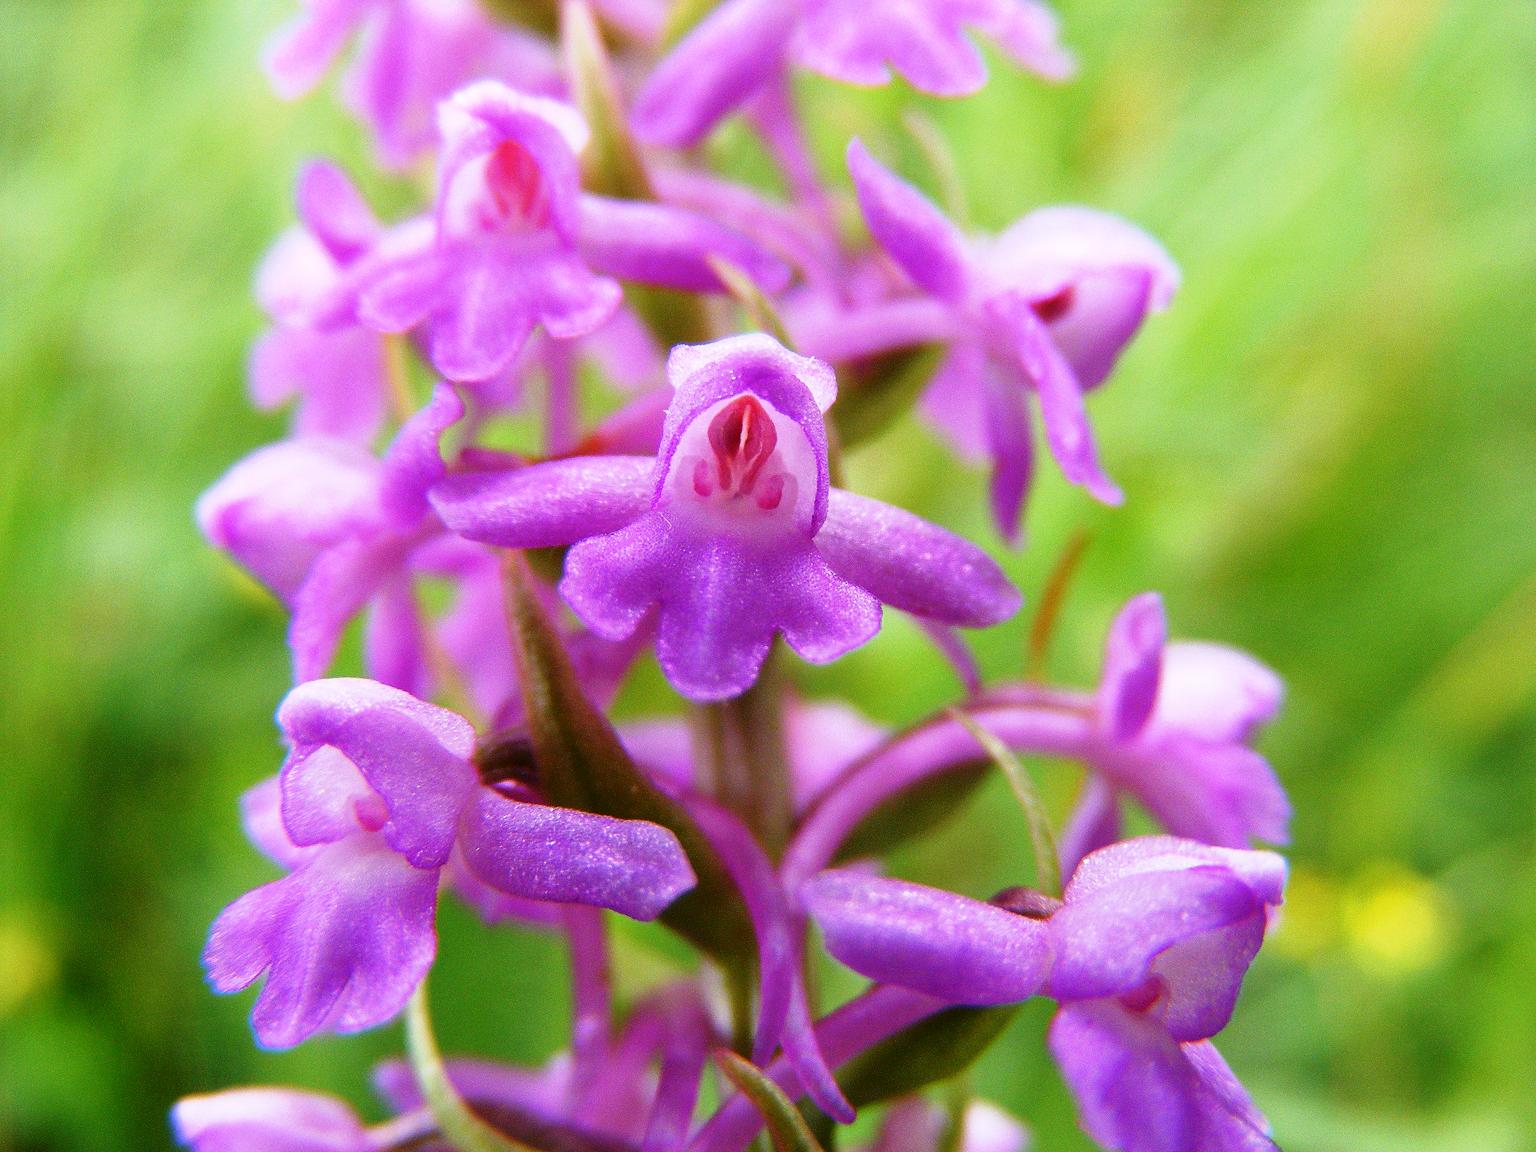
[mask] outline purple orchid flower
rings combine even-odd
[[[434,143],[432,113],[438,102],[472,79],[491,75],[516,82],[523,90],[554,94],[562,84],[554,51],[535,37],[495,23],[486,16],[478,0],[304,0],[304,11],[272,37],[264,54],[264,64],[275,89],[286,98],[300,97],[318,84],[348,42],[361,34],[363,42],[347,82],[347,103],[373,131],[380,164],[397,169],[408,166]]]
[[[1000,529],[1013,540],[1034,471],[1027,394],[1036,395],[1049,447],[1067,479],[1105,503],[1118,503],[1122,496],[1100,467],[1084,405],[1085,394],[1103,381],[1149,312],[1167,307],[1178,284],[1178,270],[1156,240],[1118,218],[1086,208],[1052,206],[1027,215],[995,239],[969,242],[927,197],[880,165],[856,139],[848,149],[848,162],[863,212],[874,238],[923,295],[899,297],[849,313],[837,308],[804,314],[796,326],[797,339],[816,354],[837,363],[919,344],[942,343],[950,351],[928,391],[924,409],[965,455],[989,454],[993,461],[991,504]]]
[[[1226,847],[1244,847],[1256,840],[1285,843],[1291,806],[1268,761],[1249,746],[1259,728],[1276,714],[1283,699],[1283,683],[1273,671],[1244,652],[1221,645],[1193,642],[1167,643],[1162,599],[1150,593],[1132,599],[1115,618],[1107,643],[1101,682],[1095,700],[1098,734],[1092,760],[1095,772],[1063,839],[1063,864],[1069,871],[1084,854],[1120,838],[1120,795],[1133,796],[1174,834]]]
[[[257,272],[256,298],[275,323],[253,346],[249,366],[250,391],[259,408],[274,408],[297,396],[293,431],[300,436],[330,436],[365,444],[372,440],[383,422],[390,385],[383,338],[358,322],[353,305],[353,274],[373,253],[410,243],[409,228],[385,230],[343,171],[326,161],[307,163],[299,177],[296,196],[299,225],[282,235]]]
[[[1087,789],[1061,843],[1062,871],[1068,875],[1085,855],[1120,838],[1120,801],[1133,797],[1176,836],[1228,848],[1244,848],[1256,841],[1285,842],[1290,806],[1270,764],[1248,745],[1259,726],[1276,712],[1283,689],[1277,676],[1254,658],[1234,649],[1209,644],[1163,643],[1164,627],[1160,598],[1148,593],[1129,602],[1111,630],[1103,682],[1094,694],[1021,684],[989,688],[967,705],[968,714],[1012,749],[1032,755],[1081,761],[1091,769]],[[946,712],[876,745],[846,764],[806,809],[780,868],[790,890],[832,862],[846,839],[869,813],[928,779],[976,762],[981,753],[971,732]]]
[[[1079,1101],[1086,1127],[1097,1140],[1123,1152],[1176,1152],[1272,1148],[1265,1123],[1207,1042],[1231,1017],[1242,981],[1283,893],[1285,862],[1273,853],[1218,848],[1172,837],[1149,837],[1115,844],[1084,858],[1059,901],[1029,890],[1009,890],[990,904],[910,883],[848,871],[827,871],[811,879],[800,893],[834,957],[863,975],[960,1004],[1006,1004],[1043,992],[1063,1004],[1052,1030],[1052,1048]]]
[[[292,749],[279,775],[280,821],[255,796],[248,809],[251,836],[291,874],[239,898],[214,921],[204,958],[210,981],[221,993],[240,990],[267,974],[251,1016],[259,1041],[267,1047],[291,1047],[321,1029],[347,1033],[377,1025],[396,1015],[433,962],[435,905],[440,873],[457,849],[481,881],[519,898],[603,906],[638,919],[651,919],[695,881],[677,837],[660,826],[553,807],[483,785],[472,763],[474,731],[459,715],[373,681],[338,679],[309,682],[291,691],[277,717]]]
[[[438,107],[442,144],[432,241],[373,261],[359,284],[358,313],[365,324],[384,332],[402,332],[426,326],[433,365],[451,381],[482,381],[505,371],[537,327],[557,341],[591,335],[614,315],[622,297],[614,276],[691,291],[723,290],[708,257],[720,256],[744,270],[767,290],[778,291],[788,280],[789,270],[737,233],[693,213],[659,204],[624,201],[580,193],[576,155],[586,144],[588,129],[574,108],[557,101],[521,93],[491,80],[464,87]]]
[[[1045,5],[1034,0],[909,0],[905,3],[872,6],[859,0],[728,0],[688,35],[657,67],[637,98],[634,115],[636,134],[653,144],[692,148],[721,120],[780,78],[792,63],[856,85],[883,85],[897,72],[919,89],[940,96],[963,96],[979,90],[987,80],[984,61],[967,34],[973,31],[992,39],[1020,64],[1051,80],[1064,80],[1074,71],[1071,57],[1060,47],[1056,19]]]
[[[197,520],[208,540],[232,555],[294,611],[290,631],[297,681],[324,675],[348,621],[371,605],[366,652],[371,673],[399,687],[424,695],[434,678],[427,655],[429,643],[413,592],[413,568],[457,579],[464,587],[460,610],[472,614],[486,599],[476,591],[494,578],[495,555],[446,536],[425,502],[425,490],[446,471],[437,446],[441,434],[464,415],[462,401],[444,384],[429,404],[404,425],[381,462],[354,444],[328,438],[302,437],[263,448],[241,462],[198,500]],[[497,632],[480,632],[480,650],[462,653],[483,668],[496,659],[487,644]],[[482,682],[472,674],[472,692],[488,704],[501,687],[496,676]]]
[[[1019,605],[1019,595],[993,561],[975,546],[901,510],[829,486],[824,412],[835,396],[835,380],[825,364],[790,353],[767,336],[753,335],[673,349],[667,371],[675,389],[658,457],[595,457],[558,460],[508,472],[452,475],[433,488],[432,500],[448,526],[468,539],[511,547],[572,545],[560,590],[580,618],[600,637],[629,637],[655,608],[658,656],[669,679],[684,695],[704,701],[742,693],[754,680],[776,632],[806,659],[826,663],[868,640],[880,628],[880,602],[949,624],[984,626],[1008,617]]]

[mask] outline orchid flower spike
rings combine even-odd
[[[907,512],[830,486],[824,413],[835,397],[835,379],[827,365],[789,352],[760,333],[674,349],[667,369],[675,391],[658,457],[574,457],[510,471],[448,476],[432,490],[433,503],[449,528],[474,541],[521,548],[571,545],[560,591],[591,630],[612,640],[627,636],[655,611],[658,657],[677,690],[698,701],[739,695],[754,682],[776,632],[805,659],[827,663],[871,638],[880,626],[882,603],[948,624],[976,627],[997,623],[1017,610],[1020,595],[981,549]]]
[[[921,91],[941,96],[965,96],[977,91],[986,83],[986,64],[967,33],[981,33],[1020,64],[1050,80],[1064,80],[1073,73],[1073,58],[1060,47],[1056,18],[1041,0],[906,0],[902,3],[872,5],[861,0],[727,0],[693,31],[656,68],[637,98],[634,117],[637,135],[651,143],[692,148],[726,117],[779,78],[794,64],[858,86],[888,84],[894,70]]]
[[[221,993],[242,989],[267,974],[251,1016],[258,1040],[267,1047],[291,1047],[319,1030],[349,1032],[376,1026],[397,1015],[434,960],[435,910],[440,874],[457,854],[485,884],[518,898],[594,905],[650,920],[695,883],[692,869],[674,834],[661,826],[556,807],[482,783],[472,761],[476,740],[471,724],[456,714],[374,681],[332,678],[295,687],[278,710],[278,721],[292,747],[276,782],[249,794],[246,825],[254,841],[291,874],[242,896],[215,920],[203,957],[210,981]]]

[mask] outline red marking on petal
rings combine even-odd
[[[516,141],[507,140],[499,144],[488,160],[485,171],[487,187],[501,216],[507,221],[542,226],[548,222],[548,200],[540,167],[529,151]]]
[[[771,417],[758,399],[750,394],[742,394],[723,407],[712,420],[708,429],[708,440],[714,452],[721,488],[744,494],[750,493],[758,474],[771,456],[777,444],[777,432]]]
[[[1074,302],[1075,292],[1073,284],[1068,284],[1054,294],[1032,302],[1031,307],[1035,314],[1042,322],[1049,324],[1063,317],[1070,309]]]
[[[714,487],[709,462],[701,458],[694,462],[692,481],[694,492],[701,497],[707,497],[713,493]]]
[[[779,507],[785,491],[785,474],[779,473],[768,478],[756,495],[757,506],[765,511],[771,511]]]

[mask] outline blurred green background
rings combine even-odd
[[[1061,620],[1052,675],[1090,683],[1104,627],[1119,601],[1150,587],[1164,592],[1176,633],[1244,645],[1283,671],[1292,696],[1265,743],[1295,801],[1295,878],[1287,923],[1258,963],[1222,1048],[1271,1116],[1287,1152],[1516,1152],[1536,1145],[1536,420],[1536,8],[1523,0],[1298,0],[1272,5],[1186,0],[1123,4],[1060,0],[1067,38],[1083,61],[1079,81],[1054,90],[999,64],[986,94],[960,104],[808,84],[829,173],[852,131],[933,187],[896,109],[922,107],[954,148],[974,227],[995,230],[1035,204],[1072,199],[1123,212],[1166,240],[1187,282],[1172,312],[1155,319],[1092,408],[1109,468],[1129,493],[1124,510],[1100,510],[1047,469],[1032,507],[1028,547],[1006,561],[1031,597],[1075,530],[1094,538]],[[254,64],[259,43],[291,3],[2,0],[0,26],[0,739],[0,1149],[145,1149],[169,1144],[164,1111],[178,1094],[252,1082],[296,1082],[368,1103],[367,1068],[400,1044],[394,1028],[268,1055],[249,1042],[246,997],[216,998],[203,986],[197,960],[207,923],[226,901],[272,874],[237,831],[235,797],[278,764],[271,712],[288,683],[280,612],[205,547],[191,526],[192,499],[239,455],[282,434],[282,419],[246,408],[242,360],[260,321],[246,289],[255,260],[289,218],[289,184],[301,156],[327,151],[365,168],[359,135],[327,91],[296,107],[271,97]],[[445,1047],[532,1062],[558,1046],[567,1002],[561,950],[536,935],[484,929],[449,905],[435,995]],[[1003,788],[992,787],[897,869],[981,895],[1022,877],[1029,849]],[[955,688],[912,631],[899,624],[840,665],[802,677],[812,693],[847,692],[883,722],[904,722],[948,701]],[[997,544],[978,512],[981,478],[954,470],[923,430],[905,426],[852,460],[859,484]],[[1087,1148],[1039,1042],[1047,1009],[1031,1006],[975,1074],[977,1086],[1030,1121],[1045,1151]],[[1018,675],[1024,618],[981,640],[989,673]],[[1053,766],[1048,790],[1060,803],[1075,776]],[[645,676],[629,707],[662,706]]]

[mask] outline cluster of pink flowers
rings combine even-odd
[[[298,176],[296,223],[262,264],[256,292],[271,321],[249,363],[254,401],[292,409],[292,434],[241,461],[198,502],[201,529],[289,607],[295,684],[277,712],[288,755],[244,800],[246,833],[285,875],[237,899],[214,921],[203,961],[217,991],[261,985],[251,1016],[258,1043],[275,1048],[412,1016],[411,1060],[378,1070],[393,1119],[368,1128],[343,1101],[285,1088],[240,1089],[184,1099],[173,1112],[178,1138],[199,1152],[367,1152],[426,1147],[741,1152],[766,1124],[777,1148],[809,1149],[862,1106],[884,1108],[876,1149],[1018,1151],[1027,1140],[1020,1122],[981,1100],[943,1108],[921,1090],[963,1070],[953,1038],[1038,995],[1058,1002],[1048,1044],[1093,1139],[1124,1152],[1273,1150],[1265,1121],[1213,1046],[1282,898],[1285,862],[1255,844],[1286,839],[1288,801],[1251,739],[1281,704],[1279,679],[1255,659],[1220,645],[1168,642],[1160,598],[1135,596],[1112,624],[1096,689],[979,681],[958,629],[994,626],[1017,613],[1022,597],[986,551],[940,526],[840,485],[840,456],[885,409],[911,407],[967,455],[991,459],[990,504],[1000,534],[1016,543],[1033,471],[1033,409],[1062,474],[1107,504],[1122,498],[1098,457],[1084,404],[1149,315],[1171,304],[1179,272],[1159,243],[1126,221],[1082,206],[1041,207],[996,236],[969,236],[855,139],[846,150],[852,197],[815,170],[795,102],[794,71],[961,97],[986,82],[980,40],[1053,82],[1073,71],[1051,13],[1036,0],[725,0],[568,0],[501,7],[489,0],[308,0],[265,58],[281,94],[307,92],[350,50],[346,94],[388,170],[433,164],[434,194],[417,217],[382,222],[338,166],[315,160]],[[575,985],[571,1049],[535,1070],[435,1057],[421,987],[436,957],[435,908],[445,887],[487,919],[565,933]],[[922,823],[901,817],[917,793],[956,795],[992,763],[1011,773],[1031,812],[1037,875],[984,901],[884,876],[878,857]],[[915,616],[960,674],[965,694],[924,722],[890,733],[836,700],[803,698],[776,669],[791,657],[827,664],[874,637],[888,608]],[[698,975],[616,1003],[602,910],[665,924],[699,951]],[[695,146],[738,115],[780,171],[787,200],[712,172]],[[1042,824],[1014,754],[1075,760],[1087,769],[1080,802],[1058,838]],[[687,713],[614,726],[605,713],[634,662],[652,652]],[[874,983],[829,1012],[805,979],[814,924],[829,956]],[[331,676],[344,633],[360,619],[364,678]],[[1168,834],[1123,838],[1124,803],[1143,808]],[[851,243],[837,225],[839,199],[856,204],[869,238]],[[586,419],[599,388],[610,415]]]

